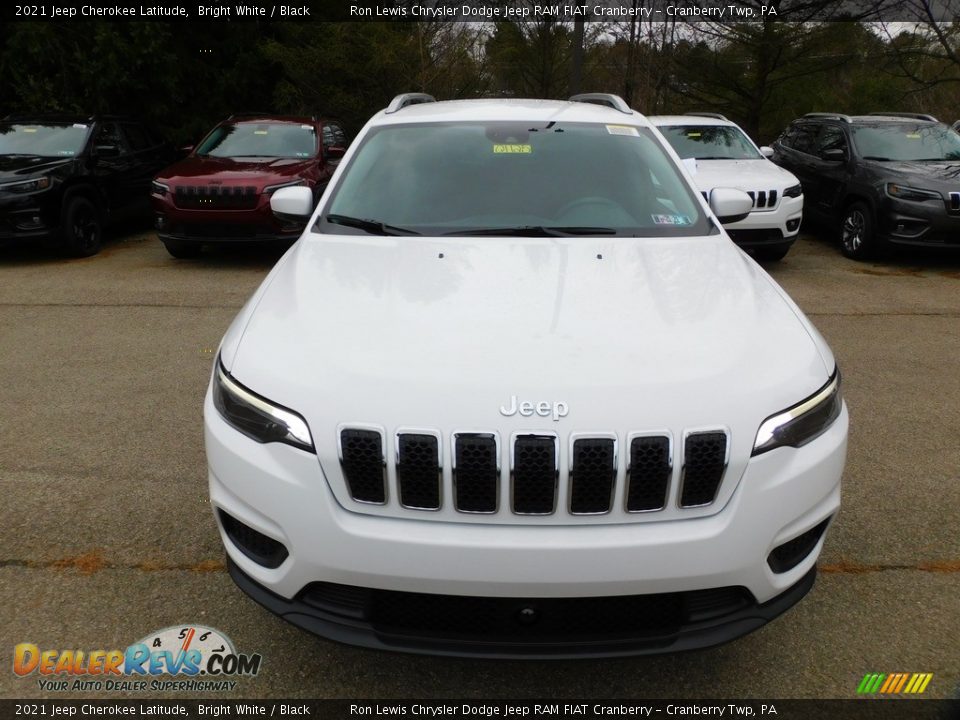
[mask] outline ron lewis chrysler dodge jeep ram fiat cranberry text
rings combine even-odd
[[[271,199],[275,213],[310,218],[301,240],[282,258],[233,323],[221,344],[204,407],[211,500],[235,581],[257,601],[304,629],[348,643],[416,652],[529,657],[637,654],[708,646],[753,631],[794,604],[811,588],[826,529],[838,510],[848,424],[836,363],[826,343],[779,286],[726,236],[719,223],[745,217],[753,203],[743,191],[715,187],[704,200],[677,156],[647,120],[613,96],[576,96],[575,101],[493,100],[440,102],[418,94],[399,96],[363,128],[315,209],[309,187],[280,188]]]

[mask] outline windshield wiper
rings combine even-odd
[[[482,228],[468,229],[444,233],[445,236],[511,236],[534,237],[560,237],[572,235],[613,235],[617,232],[614,228],[604,227],[576,226],[532,226],[525,226],[490,228]]]
[[[364,219],[338,214],[327,214],[324,219],[328,222],[332,223],[360,229],[372,234],[388,236],[405,235],[420,235],[421,233],[402,227],[386,224],[380,221],[369,219]]]

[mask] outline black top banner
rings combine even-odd
[[[216,718],[220,720],[235,720],[239,718],[315,718],[345,720],[399,718],[425,720],[500,720],[562,718],[617,720],[652,718],[663,720],[689,720],[693,718],[758,718],[784,720],[960,720],[960,701],[932,700],[716,700],[608,700],[587,699],[565,700],[364,700],[221,700],[47,700],[0,700],[0,715],[4,718]]]
[[[960,0],[925,0],[921,1],[885,0],[590,0],[577,5],[578,0],[554,2],[546,0],[290,0],[283,2],[272,0],[205,1],[189,0],[147,0],[141,3],[118,0],[62,0],[49,2],[2,4],[0,17],[9,21],[200,21],[227,22],[257,21],[332,22],[501,22],[505,21],[536,22],[556,21],[615,22],[829,22],[854,20],[880,22],[950,22],[960,16]]]

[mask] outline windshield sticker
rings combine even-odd
[[[683,226],[690,225],[691,221],[689,217],[685,215],[675,215],[653,214],[651,216],[654,223],[658,225],[664,225]]]
[[[908,133],[907,132],[906,137],[910,139],[920,139],[921,135],[918,133]]]
[[[692,132],[692,131],[687,133],[687,137],[692,138],[701,138],[703,133],[699,132]]]
[[[75,151],[71,150],[61,150],[57,152],[60,155],[67,156],[71,156],[75,155]]]
[[[265,135],[269,134],[267,130],[255,130],[254,133],[256,135]]]
[[[298,157],[307,158],[305,157],[310,157],[310,154],[306,152],[296,152],[296,156]]]
[[[27,127],[22,129],[23,132],[28,133],[36,133],[38,129],[34,128],[31,128]]]
[[[606,128],[609,134],[615,135],[639,137],[639,132],[635,127],[622,125],[606,125]]]
[[[81,123],[74,123],[72,127],[76,129],[87,129],[88,125]]]
[[[532,146],[529,144],[495,144],[492,146],[494,154],[532,154]]]
[[[303,124],[300,125],[301,129],[307,130],[311,130],[313,129],[311,125]]]

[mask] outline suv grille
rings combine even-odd
[[[776,207],[778,198],[778,190],[758,190],[756,191],[746,191],[753,201],[753,205],[754,209],[772,209]]]
[[[685,440],[684,465],[680,505],[684,507],[694,507],[712,503],[717,493],[726,465],[727,437],[725,432],[702,432],[688,435]]]
[[[174,202],[177,208],[218,210],[223,209],[252,209],[256,207],[259,195],[255,186],[241,186],[195,185],[193,186],[177,186],[174,191]]]
[[[951,212],[960,212],[960,192],[950,192],[949,195],[949,208]]]
[[[409,510],[442,510],[445,504],[458,513],[511,513],[515,515],[553,515],[559,510],[573,516],[611,513],[615,507],[628,513],[664,511],[672,501],[679,510],[708,506],[716,500],[727,468],[729,437],[724,430],[688,433],[684,442],[679,492],[671,492],[674,462],[672,441],[667,434],[630,435],[625,468],[620,465],[615,435],[572,436],[565,462],[561,464],[560,437],[551,433],[514,435],[503,449],[495,432],[454,432],[450,437],[450,475],[452,479],[452,502],[444,502],[444,437],[439,431],[399,431],[395,437],[395,463],[391,469],[386,466],[386,435],[379,429],[342,427],[339,436],[340,465],[349,497],[356,502],[397,506],[388,499],[388,486],[395,484],[399,505]],[[509,458],[509,484],[502,472],[502,463]],[[501,488],[508,488],[508,499],[501,503]]]

